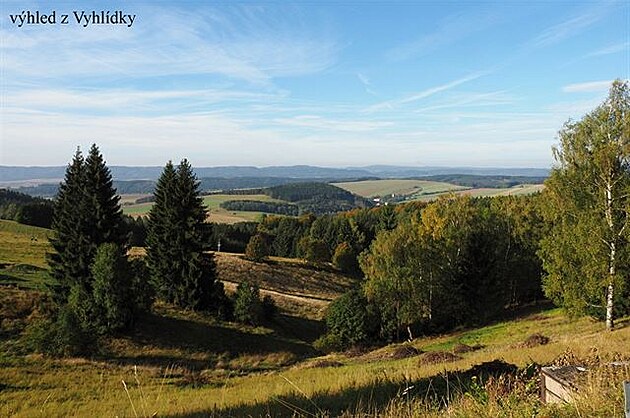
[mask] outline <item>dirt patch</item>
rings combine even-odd
[[[477,344],[473,346],[465,345],[467,344],[458,343],[453,347],[452,352],[455,354],[462,354],[471,352],[476,351],[483,348],[485,346],[478,344]]]
[[[516,373],[518,369],[516,365],[508,363],[502,360],[491,360],[493,361],[485,362],[481,363],[474,366],[468,371],[471,375],[475,376],[484,375],[495,375],[512,374]]]
[[[435,351],[433,352],[429,352],[424,354],[420,359],[419,364],[422,365],[437,364],[442,363],[453,362],[462,359],[462,357],[458,355],[449,352],[439,351]]]
[[[338,367],[343,366],[343,363],[337,361],[331,360],[327,360],[323,359],[325,360],[319,360],[309,364],[308,367],[311,368],[319,368]]]
[[[359,346],[355,346],[350,348],[343,352],[344,355],[349,358],[359,357],[365,354],[369,351],[366,347]]]
[[[390,358],[395,359],[402,359],[415,356],[422,354],[422,351],[412,346],[407,345],[403,345],[395,348],[390,352]]]
[[[535,333],[526,338],[522,343],[518,344],[518,348],[531,348],[539,346],[548,344],[550,340],[549,337],[543,335],[539,333]]]

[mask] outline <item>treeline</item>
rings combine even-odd
[[[278,214],[290,216],[296,216],[299,214],[299,210],[298,206],[288,203],[259,201],[251,200],[233,200],[220,203],[220,207],[232,211],[241,211],[260,212]]]
[[[20,223],[47,228],[51,227],[53,212],[53,202],[48,200],[34,197],[8,189],[0,189],[0,219],[14,220]]]
[[[332,304],[327,318],[329,333],[318,341],[318,347],[324,350],[336,350],[352,345],[405,339],[422,334],[440,332],[462,325],[477,325],[501,316],[507,310],[542,298],[542,264],[537,255],[540,239],[544,231],[539,196],[471,199],[467,197],[442,198],[424,207],[395,211],[393,217],[386,216],[386,211],[380,214],[378,223],[371,221],[371,227],[360,226],[350,217],[350,225],[355,225],[355,237],[364,238],[362,245],[349,241],[350,246],[357,255],[361,247],[367,247],[358,257],[358,264],[364,277],[356,290]],[[372,241],[368,242],[370,229],[376,233]]]

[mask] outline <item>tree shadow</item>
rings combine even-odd
[[[475,366],[465,371],[453,371],[411,381],[393,382],[386,377],[378,378],[371,384],[357,387],[350,387],[338,392],[325,391],[319,392],[308,398],[299,394],[292,394],[273,397],[267,402],[247,403],[224,408],[215,407],[187,413],[177,413],[165,416],[172,418],[221,417],[260,417],[329,416],[338,416],[346,412],[354,413],[370,411],[370,416],[375,412],[384,408],[392,401],[397,400],[401,402],[421,400],[430,407],[438,409],[448,404],[456,397],[468,392],[472,396],[484,396],[480,391],[484,382],[491,376],[516,376],[517,366],[496,360]]]
[[[316,327],[309,322],[317,322],[295,318],[288,318],[275,325],[279,330],[267,329],[238,328],[234,324],[212,323],[150,313],[141,316],[134,329],[126,338],[137,346],[148,346],[156,349],[156,355],[141,353],[136,355],[118,356],[114,353],[108,353],[107,357],[119,362],[162,367],[174,364],[196,369],[207,368],[210,363],[202,358],[215,354],[226,354],[231,357],[247,354],[263,355],[280,352],[287,352],[299,359],[313,356],[317,353],[309,344],[300,338],[302,332],[311,339],[309,328]],[[289,333],[292,327],[301,326],[305,328],[299,332]],[[160,354],[159,350],[170,350],[168,355]],[[182,355],[172,355],[173,351]],[[193,352],[198,356],[190,356]]]

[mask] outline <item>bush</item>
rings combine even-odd
[[[332,260],[333,265],[343,272],[347,274],[353,275],[357,275],[360,271],[359,265],[357,259],[356,253],[352,248],[347,242],[341,242],[336,248]]]
[[[79,320],[70,307],[66,306],[59,311],[56,320],[46,319],[38,320],[27,327],[24,336],[24,341],[27,348],[33,351],[54,357],[66,357],[90,354],[95,346],[94,341],[90,333],[83,331]]]
[[[144,259],[139,258],[129,259],[129,263],[131,274],[131,281],[132,293],[134,300],[134,307],[137,312],[149,312],[155,300],[156,294],[155,290],[150,279],[150,273]]]
[[[259,287],[246,281],[239,284],[235,295],[234,314],[236,321],[246,324],[253,325],[258,325],[262,322],[263,316],[263,306],[260,297]]]
[[[378,327],[378,322],[374,316],[369,313],[367,301],[360,290],[355,290],[346,293],[331,303],[327,310],[325,319],[328,331],[328,335],[334,335],[336,339],[331,338],[335,343],[339,342],[341,350],[356,345],[368,343],[376,334]]]
[[[342,340],[340,336],[332,333],[327,333],[316,340],[313,345],[316,350],[328,353],[342,351],[345,347]]]
[[[330,255],[325,241],[307,236],[301,239],[298,244],[299,248],[299,252],[305,260],[312,262],[325,262],[330,260]]]
[[[260,262],[267,258],[269,252],[265,237],[261,234],[255,234],[250,240],[247,245],[245,252],[245,256],[249,259],[258,262]]]

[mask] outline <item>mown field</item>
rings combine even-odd
[[[333,183],[333,185],[344,189],[360,196],[370,198],[395,195],[411,196],[420,195],[429,195],[467,189],[466,187],[459,186],[452,184],[440,182],[408,179],[386,179],[382,180],[372,180],[351,182]]]
[[[518,185],[508,188],[472,188],[441,182],[406,179],[385,179],[383,180],[374,180],[340,183],[333,184],[358,195],[369,198],[386,197],[393,195],[400,196],[404,196],[407,201],[419,200],[424,201],[428,201],[433,200],[442,195],[450,193],[468,195],[475,197],[484,197],[531,194],[543,191],[544,185],[540,184],[524,184]]]
[[[0,285],[0,415],[21,417],[110,416],[130,417],[149,416],[179,417],[304,416],[361,416],[550,417],[623,417],[621,380],[630,380],[630,365],[607,366],[611,361],[630,359],[630,319],[622,319],[614,332],[606,332],[603,323],[586,318],[574,319],[547,305],[533,306],[499,322],[475,329],[463,329],[445,335],[417,338],[407,343],[326,355],[315,351],[311,343],[324,329],[305,299],[328,301],[352,285],[349,279],[337,276],[329,267],[319,268],[294,261],[273,258],[269,263],[251,263],[229,253],[217,257],[220,277],[232,284],[244,278],[256,281],[262,288],[290,299],[297,307],[266,326],[254,327],[219,321],[207,316],[158,303],[151,313],[140,318],[133,332],[103,341],[102,351],[89,358],[52,359],[26,353],[18,337],[42,293],[26,279],[17,286]],[[592,368],[575,403],[549,406],[540,403],[536,365],[555,363],[562,364],[579,362]],[[48,248],[43,241],[48,232],[4,221],[0,223],[4,245],[0,249],[0,261],[5,268],[17,265],[45,266],[43,257]],[[499,377],[488,376],[489,372],[505,373]],[[29,240],[38,233],[42,240]],[[522,371],[510,374],[517,367]]]
[[[266,195],[230,195],[219,194],[215,195],[203,196],[204,203],[209,210],[208,219],[209,222],[224,223],[234,223],[248,221],[254,221],[260,218],[261,212],[229,211],[220,207],[220,204],[227,201],[240,200],[250,200],[268,202],[281,202],[280,200],[274,199]],[[123,206],[123,213],[133,216],[142,216],[147,215],[153,203],[142,203],[140,204],[127,205]]]

